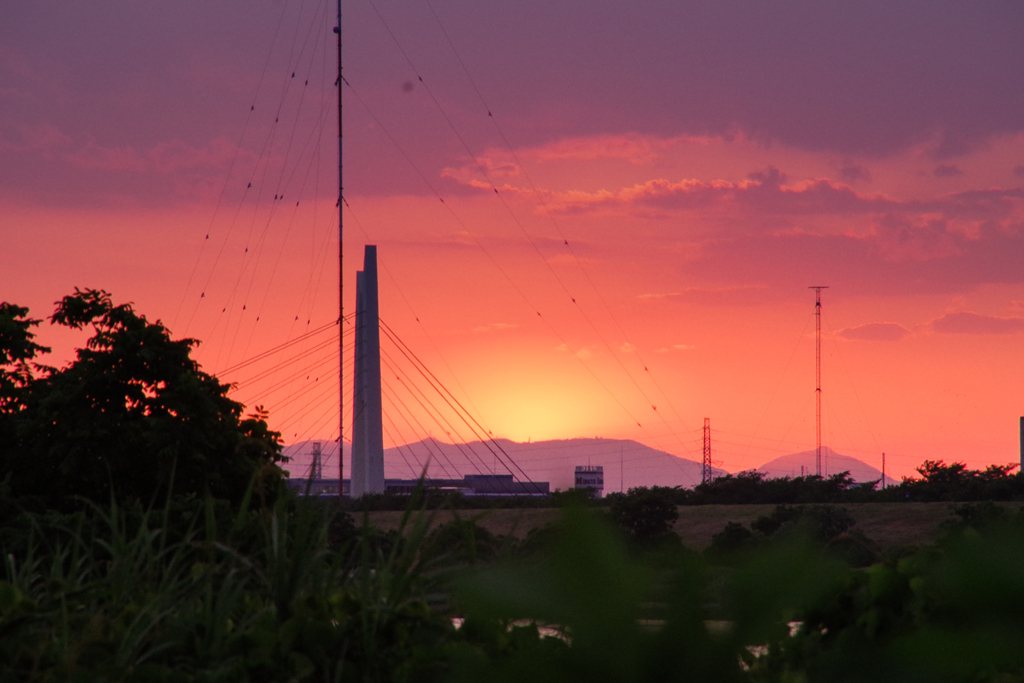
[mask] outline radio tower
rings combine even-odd
[[[339,189],[338,200],[338,258],[339,316],[338,321],[339,345],[338,349],[339,379],[338,397],[339,405],[338,446],[338,472],[339,476],[338,489],[339,498],[344,497],[344,460],[343,456],[345,423],[344,414],[344,392],[345,388],[344,365],[344,288],[343,284],[344,262],[343,222],[344,208],[343,169],[343,91],[342,12],[341,0],[337,0],[337,25],[334,29],[337,35],[337,53],[338,65],[337,80],[338,142]]]
[[[821,290],[829,286],[811,286],[810,289],[814,289],[816,294],[815,312],[816,332],[816,426],[816,473],[818,477],[822,476],[821,429],[821,397],[822,393],[821,384]]]
[[[709,484],[712,480],[711,451],[710,428],[710,418],[704,418],[703,435],[703,454],[702,477],[702,484]]]

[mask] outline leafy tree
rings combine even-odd
[[[962,462],[955,462],[948,465],[942,460],[926,460],[917,470],[921,477],[904,479],[898,486],[886,489],[885,494],[895,499],[918,501],[959,501],[1014,500],[1024,499],[1024,477],[1019,472],[1014,473],[1017,463],[1005,465],[991,465],[983,470],[970,470]]]
[[[551,504],[555,507],[581,506],[585,507],[594,505],[600,502],[600,499],[596,499],[594,494],[595,489],[587,487],[588,488],[571,488],[564,491],[558,490],[551,493]]]
[[[0,403],[0,465],[10,478],[13,494],[58,496],[81,495],[104,501],[112,490],[119,497],[149,498],[173,483],[174,492],[209,492],[218,497],[239,499],[255,475],[258,493],[264,500],[275,493],[282,479],[279,434],[269,429],[262,408],[243,420],[243,406],[227,396],[230,386],[202,371],[190,355],[197,341],[192,339],[173,340],[162,322],[150,322],[129,304],[114,305],[105,290],[77,290],[58,302],[50,323],[81,330],[89,327],[93,334],[71,364],[57,370],[33,363],[35,356],[49,350],[34,343],[31,328],[40,321],[27,318],[27,309],[4,303],[0,309],[0,358],[3,362]]]
[[[673,496],[674,490],[667,487],[639,487],[630,489],[626,494],[609,494],[610,505],[609,514],[612,521],[636,540],[644,543],[667,537],[679,515]]]
[[[723,530],[712,538],[712,543],[704,554],[711,560],[722,563],[730,563],[748,556],[754,550],[772,544],[791,542],[795,539],[801,539],[815,547],[827,548],[832,556],[842,559],[852,566],[867,566],[878,559],[878,553],[873,543],[857,531],[849,532],[856,522],[846,509],[829,505],[795,506],[778,505],[771,515],[762,516],[750,524],[750,530],[737,522],[729,522]]]
[[[32,379],[33,375],[33,360],[37,354],[49,352],[49,348],[41,346],[33,341],[35,336],[31,329],[39,324],[42,320],[28,318],[29,309],[8,303],[3,301],[0,305],[0,415],[20,409],[20,396]]]
[[[856,483],[847,471],[826,477],[815,476],[767,478],[765,474],[757,471],[745,471],[719,477],[710,482],[698,485],[680,504],[750,504],[754,503],[789,504],[852,502],[862,502],[872,499],[876,482]]]

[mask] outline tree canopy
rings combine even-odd
[[[42,320],[29,318],[29,309],[7,303],[0,304],[0,465],[13,495],[62,496],[77,495],[103,500],[113,491],[117,496],[148,499],[172,485],[175,493],[204,492],[230,499],[240,498],[255,475],[261,493],[279,485],[282,473],[276,464],[282,461],[279,434],[268,429],[263,409],[243,418],[243,405],[228,397],[230,386],[201,370],[191,356],[196,339],[172,339],[169,331],[160,321],[150,322],[129,304],[113,305],[110,294],[102,290],[77,290],[57,303],[50,323],[74,329],[91,329],[92,335],[67,366],[53,369],[36,360],[50,350],[36,343],[34,329]]]

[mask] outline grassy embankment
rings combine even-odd
[[[955,517],[950,510],[953,504],[944,502],[922,502],[918,503],[846,503],[838,506],[847,509],[857,522],[855,528],[877,543],[883,550],[903,546],[917,546],[934,542],[938,535],[940,523]],[[673,528],[687,546],[700,551],[710,545],[713,534],[719,533],[729,521],[748,525],[759,517],[771,514],[776,505],[701,505],[703,506],[679,506],[679,517]],[[530,531],[556,520],[561,512],[558,508],[503,509],[442,511],[437,514],[434,524],[441,524],[451,521],[456,514],[463,520],[476,519],[478,524],[494,534],[525,538]],[[398,511],[376,511],[368,513],[370,524],[385,532],[397,528],[403,513]],[[1024,503],[1009,502],[1000,504],[1010,510],[1017,510]]]

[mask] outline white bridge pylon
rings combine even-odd
[[[364,267],[356,275],[356,308],[352,418],[351,495],[354,499],[368,493],[383,493],[385,489],[384,472],[379,314],[376,245],[366,245],[364,251]]]

